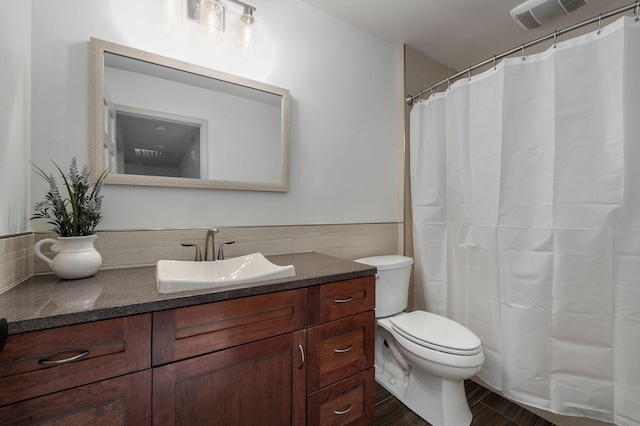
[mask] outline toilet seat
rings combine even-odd
[[[482,349],[480,339],[472,332],[461,324],[442,316],[423,311],[414,311],[409,313],[399,315],[389,318],[393,330],[404,338],[420,346],[434,350],[454,355],[464,355],[468,356],[480,353]]]

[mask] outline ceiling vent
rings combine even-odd
[[[181,159],[182,155],[181,153],[175,153],[171,152],[154,150],[148,149],[134,148],[135,157],[139,158],[160,160],[164,160],[177,161]]]
[[[557,18],[569,14],[592,0],[528,0],[512,9],[510,13],[513,19],[524,29],[532,29],[540,27]]]

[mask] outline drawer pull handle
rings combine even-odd
[[[349,406],[346,410],[342,411],[334,411],[334,414],[337,415],[343,415],[347,413],[352,409],[352,405],[350,403]]]
[[[85,357],[91,353],[87,350],[83,350],[83,351],[77,354],[70,357],[58,360],[56,360],[42,359],[38,361],[38,364],[43,365],[57,365],[75,361]]]
[[[347,303],[352,301],[354,299],[351,297],[346,298],[348,299],[336,299],[335,298],[334,303]]]
[[[305,359],[304,350],[301,344],[299,344],[299,349],[301,356],[301,363],[300,363],[298,368],[301,369],[304,367]]]
[[[345,349],[334,349],[334,352],[337,353],[344,353],[348,352],[352,349],[352,345],[350,345]]]

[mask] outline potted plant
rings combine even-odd
[[[34,247],[35,253],[38,257],[46,262],[57,276],[64,279],[74,279],[92,276],[98,271],[102,263],[102,259],[99,253],[95,250],[94,241],[97,237],[94,233],[95,228],[102,218],[101,209],[103,196],[101,190],[104,180],[110,170],[105,170],[92,185],[89,180],[89,168],[85,165],[79,174],[76,157],[73,157],[70,164],[69,173],[65,174],[57,164],[53,162],[61,177],[61,190],[53,174],[48,174],[34,164],[35,171],[48,182],[49,188],[43,201],[36,203],[35,212],[31,219],[47,219],[49,224],[53,225],[53,231],[59,235],[57,239],[46,238],[40,241]],[[57,253],[53,260],[42,253],[41,248],[44,244],[52,244],[51,250]]]

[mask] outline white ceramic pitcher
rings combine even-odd
[[[58,239],[53,239],[49,238],[41,240],[34,245],[35,255],[47,263],[56,276],[63,279],[76,279],[89,277],[95,275],[98,271],[102,263],[102,258],[99,252],[94,248],[94,241],[98,235],[91,235],[87,236],[67,237],[58,237]],[[42,254],[41,247],[46,244],[51,244],[51,251],[58,253],[52,259]]]

